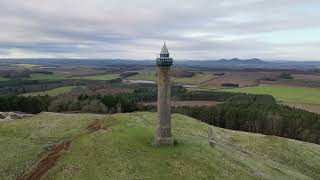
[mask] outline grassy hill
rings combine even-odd
[[[0,164],[0,179],[15,179],[18,175],[20,179],[36,179],[40,177],[47,179],[233,179],[286,179],[293,178],[302,179],[320,179],[320,145],[313,144],[271,136],[233,131],[209,126],[192,118],[177,114],[173,114],[173,131],[177,144],[173,147],[157,147],[151,146],[154,131],[153,126],[156,113],[138,112],[134,113],[108,115],[78,114],[41,113],[32,117],[8,122],[0,122],[0,162],[5,162]],[[210,146],[208,140],[208,128],[212,128],[212,136],[216,142],[214,146]]]

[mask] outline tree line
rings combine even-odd
[[[225,103],[212,107],[181,107],[173,108],[173,112],[184,114],[193,117],[211,125],[229,129],[256,133],[260,133],[268,135],[273,135],[305,141],[320,144],[320,115],[303,110],[277,104],[274,98],[269,95],[257,95],[239,94],[228,99]]]
[[[274,98],[269,95],[253,95],[238,93],[221,92],[199,91],[188,91],[184,88],[175,85],[172,89],[172,99],[177,100],[195,100],[199,101],[203,100],[220,101],[225,103],[210,107],[206,106],[200,107],[177,107],[172,109],[172,113],[181,113],[193,117],[211,125],[229,129],[272,135],[295,139],[320,144],[320,115],[318,114],[277,104]],[[109,113],[143,111],[155,111],[155,107],[144,106],[139,102],[151,102],[157,99],[156,87],[151,86],[149,87],[137,87],[131,92],[123,92],[112,94],[78,94],[68,93],[54,97],[44,96],[4,96],[0,97],[0,111],[19,111],[31,113],[38,113],[42,111],[63,112],[69,111],[99,113]]]

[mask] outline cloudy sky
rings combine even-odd
[[[165,40],[173,57],[177,59],[198,59],[241,58],[257,58],[279,60],[320,60],[320,0],[231,0],[227,1],[217,0],[161,0],[157,1],[151,0],[0,0],[0,58],[27,58],[38,57],[61,58],[119,58],[142,59],[154,59],[159,52],[163,42]]]

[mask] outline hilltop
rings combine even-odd
[[[0,179],[22,179],[36,179],[40,177],[47,179],[220,179],[224,178],[261,179],[279,179],[283,178],[312,179],[320,179],[320,146],[315,144],[277,137],[229,130],[213,127],[194,119],[180,114],[173,114],[172,120],[173,124],[173,133],[177,142],[174,147],[155,147],[150,145],[153,138],[153,124],[156,114],[148,112],[137,112],[108,115],[44,113],[18,120],[4,122],[0,122],[0,162],[6,162],[0,164]],[[209,145],[208,128],[213,139]]]

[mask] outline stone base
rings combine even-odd
[[[169,138],[160,138],[156,137],[154,143],[154,145],[158,146],[163,145],[174,145],[174,138],[173,137]]]

